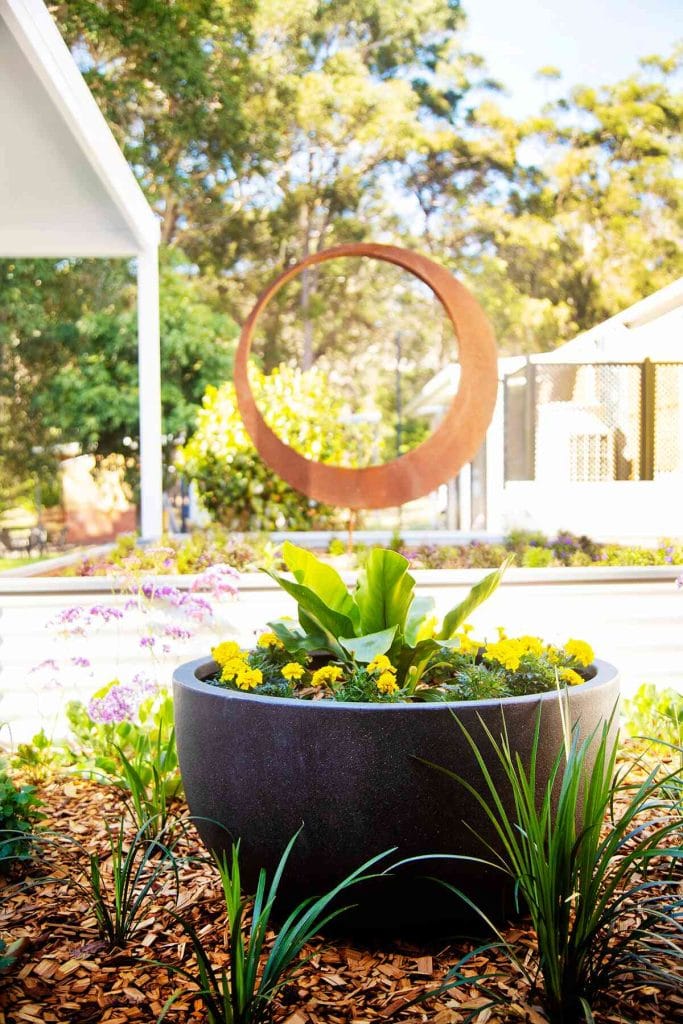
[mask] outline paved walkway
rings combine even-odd
[[[108,595],[37,593],[28,579],[20,592],[0,594],[0,660],[1,722],[10,723],[14,742],[25,739],[42,726],[63,736],[65,729],[63,712],[68,699],[85,698],[115,676],[122,678],[141,670],[169,680],[174,663],[203,655],[217,639],[234,631],[245,645],[253,641],[254,631],[269,619],[293,612],[293,602],[262,577],[245,581],[239,600],[221,605],[214,627],[202,630],[161,658],[143,648],[125,620],[109,623],[93,636],[58,640],[44,625],[67,607],[91,608],[94,604],[123,605],[123,598]],[[677,591],[673,579],[654,578],[628,582],[564,582],[560,584],[506,582],[472,618],[477,635],[495,637],[496,625],[504,625],[510,634],[532,633],[560,643],[572,636],[590,641],[598,656],[619,666],[625,692],[631,692],[644,680],[683,691],[683,592]],[[437,585],[435,574],[425,574],[418,591],[433,594],[442,614],[463,597],[467,587]],[[31,673],[36,664],[54,659],[67,667],[58,673],[49,667]],[[92,664],[85,668],[70,660],[84,658]]]

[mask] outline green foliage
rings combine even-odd
[[[637,981],[658,988],[678,989],[682,959],[683,918],[677,872],[683,853],[680,843],[680,818],[660,794],[663,781],[657,768],[644,772],[640,782],[628,780],[629,765],[616,775],[616,745],[611,739],[610,721],[594,734],[582,739],[577,729],[566,740],[566,749],[558,753],[547,781],[538,790],[540,720],[538,716],[529,764],[523,763],[505,729],[499,740],[486,728],[493,756],[501,765],[512,800],[496,784],[487,765],[489,753],[481,751],[466,729],[460,724],[485,780],[481,788],[454,773],[448,772],[480,804],[494,829],[500,851],[496,858],[501,869],[511,876],[531,915],[536,936],[538,977],[528,970],[528,946],[518,947],[498,933],[498,938],[522,974],[535,986],[542,977],[542,995],[550,1024],[593,1020],[591,1009],[607,992],[617,990],[619,983]],[[439,990],[448,990],[450,980],[460,981],[458,970]],[[447,886],[472,905],[470,900],[451,886]]]
[[[239,571],[255,570],[259,565],[273,565],[277,560],[276,548],[266,535],[237,535],[217,525],[207,529],[196,530],[186,535],[165,535],[161,537],[158,546],[138,545],[136,536],[129,534],[120,535],[111,550],[97,558],[86,557],[71,570],[69,574],[91,576],[114,574],[121,571],[127,574],[182,575],[199,573],[217,563],[229,565]]]
[[[625,698],[623,702],[624,725],[628,736],[651,739],[675,746],[683,746],[683,695],[673,689],[658,687],[651,683],[642,683],[631,698]]]
[[[352,595],[337,572],[306,551],[286,542],[283,546],[283,560],[294,576],[294,582],[274,571],[267,573],[297,601],[300,629],[293,628],[284,620],[270,624],[288,653],[311,652],[327,654],[343,663],[356,662],[366,664],[385,654],[397,669],[397,685],[408,693],[414,692],[429,659],[440,646],[432,637],[434,631],[431,617],[434,603],[415,602],[413,591],[415,580],[407,573],[408,561],[396,551],[372,549]],[[440,632],[436,634],[439,641],[448,641],[463,620],[494,592],[509,562],[474,586],[464,601],[445,616]],[[410,617],[413,606],[419,611],[416,617]]]
[[[181,786],[174,728],[162,718],[155,734],[144,733],[136,738],[134,757],[129,758],[120,747],[116,748],[121,767],[117,782],[125,786],[130,795],[129,804],[134,820],[144,837],[151,840],[165,831],[169,821],[168,806],[171,800],[178,796]],[[172,712],[170,699],[165,706],[167,719]]]
[[[12,757],[12,765],[18,769],[34,784],[42,782],[65,764],[69,759],[64,749],[53,742],[42,729],[27,743],[19,743],[15,752]]]
[[[183,830],[176,830],[176,836],[169,842],[166,833],[160,832],[153,841],[147,838],[153,823],[145,823],[126,846],[126,817],[122,816],[114,829],[106,822],[108,848],[104,857],[98,852],[91,852],[70,836],[58,834],[44,834],[39,837],[44,862],[53,856],[59,878],[67,877],[69,885],[79,894],[96,920],[99,933],[110,949],[123,948],[130,942],[161,882],[165,883],[164,890],[177,902],[179,891],[179,873],[175,851]]]
[[[37,796],[35,787],[28,785],[17,786],[4,768],[0,765],[0,873],[6,873],[19,863],[30,859],[32,854],[33,829],[42,816],[39,809],[42,803]]]
[[[144,822],[151,820],[160,828],[166,823],[166,809],[170,801],[182,793],[176,750],[172,698],[166,692],[142,702],[139,708],[137,722],[126,720],[115,723],[99,723],[92,720],[84,703],[73,701],[67,706],[67,717],[74,742],[68,745],[74,767],[82,773],[100,780],[105,779],[129,793],[133,814],[141,829]],[[113,681],[94,693],[94,698],[102,698],[117,682]]]
[[[162,966],[199,986],[198,995],[204,1006],[209,1024],[268,1024],[272,1018],[272,1003],[282,987],[292,979],[306,962],[299,957],[303,948],[313,937],[347,908],[339,905],[339,897],[349,889],[371,877],[370,870],[388,854],[381,854],[366,862],[323,896],[306,900],[291,911],[278,930],[268,953],[266,948],[273,925],[272,919],[280,882],[293,846],[298,836],[298,831],[286,847],[269,886],[265,869],[260,871],[248,930],[246,923],[249,902],[242,891],[239,861],[239,843],[233,845],[230,857],[225,853],[215,858],[222,885],[230,947],[230,970],[214,968],[200,937],[189,919],[173,914],[189,936],[196,959],[196,973],[169,963]],[[177,992],[168,1000],[157,1023],[163,1020],[181,992]]]
[[[525,568],[544,568],[552,565],[554,560],[552,551],[545,548],[530,547],[522,554],[522,566]]]
[[[8,946],[4,939],[0,937],[0,975],[6,972],[15,965],[20,956],[27,945],[26,938],[17,939]]]
[[[234,385],[227,383],[218,388],[210,387],[204,397],[196,432],[182,450],[179,465],[185,475],[196,482],[204,505],[216,520],[228,528],[244,530],[303,529],[334,524],[336,512],[324,506],[309,501],[290,487],[260,459],[245,429],[237,408]],[[344,424],[347,404],[334,393],[325,375],[315,369],[304,374],[284,365],[269,375],[252,373],[252,386],[256,400],[268,424],[282,440],[311,460],[350,466],[357,465],[355,439],[368,435],[368,428]]]

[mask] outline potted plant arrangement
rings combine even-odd
[[[454,906],[444,907],[444,891],[422,876],[437,873],[498,917],[510,910],[510,891],[496,865],[496,840],[485,814],[473,796],[432,767],[436,764],[483,788],[482,768],[464,731],[487,757],[487,731],[498,736],[504,728],[521,760],[528,759],[538,723],[537,785],[543,789],[570,723],[586,737],[613,716],[619,685],[617,669],[594,658],[588,643],[569,639],[560,648],[532,635],[478,642],[466,620],[497,588],[508,562],[479,583],[438,623],[431,599],[415,595],[407,560],[392,550],[373,549],[352,591],[333,568],[306,551],[287,542],[282,552],[289,574],[268,573],[297,602],[298,618],[269,622],[252,650],[244,650],[231,640],[217,645],[208,658],[181,665],[173,678],[179,760],[188,803],[206,846],[220,851],[239,838],[246,885],[255,884],[260,868],[274,869],[289,838],[302,828],[281,892],[292,903],[322,890],[377,853],[393,847],[402,861],[426,855],[457,855],[459,859],[407,865],[376,881],[363,899],[356,925],[417,928],[453,919]],[[505,781],[494,756],[487,768],[505,798]],[[482,840],[490,844],[490,866],[481,865]]]

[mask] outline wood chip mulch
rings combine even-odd
[[[48,864],[53,881],[19,890],[7,880],[0,895],[0,935],[8,942],[23,941],[22,955],[12,968],[0,975],[0,1024],[131,1024],[155,1021],[172,992],[183,990],[166,1018],[175,1024],[200,1024],[208,1019],[191,983],[145,961],[155,960],[193,967],[192,949],[183,930],[164,909],[173,906],[172,885],[160,885],[127,949],[109,951],[98,937],[96,922],[79,893],[66,882],[70,867],[57,859]],[[393,1021],[399,1024],[458,1024],[474,1012],[474,1024],[547,1024],[537,997],[505,958],[481,955],[471,963],[471,973],[497,974],[490,986],[505,997],[505,1006],[484,1008],[487,1000],[473,989],[461,988],[416,1006],[405,1006],[412,998],[435,988],[445,973],[469,948],[465,945],[438,944],[417,946],[397,941],[370,948],[350,941],[321,940],[295,980],[284,989],[274,1011],[274,1024],[368,1024],[375,1021]],[[90,850],[108,850],[105,821],[118,822],[123,805],[116,789],[71,777],[56,777],[39,786],[46,816],[43,827],[71,836]],[[214,966],[227,964],[227,938],[219,880],[210,864],[189,862],[181,867],[180,913],[187,914],[210,949]],[[683,997],[665,996],[634,984],[632,991],[623,991],[596,1020],[600,1024],[619,1024],[626,1020],[651,1024],[672,1024],[683,1019]],[[528,960],[533,958],[534,934],[525,921],[510,928],[506,936],[529,948]],[[197,853],[200,843],[188,834],[178,851],[189,855]],[[45,876],[45,866],[35,862],[23,880]]]

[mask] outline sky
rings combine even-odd
[[[675,41],[683,37],[683,3],[678,0],[521,0],[462,0],[469,24],[467,37],[469,48],[484,57],[491,74],[505,85],[511,96],[499,101],[507,113],[520,118],[536,113],[545,102],[565,94],[577,84],[598,85],[617,81],[635,72],[639,58],[653,53],[669,55]],[[563,78],[558,84],[534,79],[538,68],[552,64],[562,70]]]

